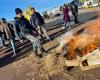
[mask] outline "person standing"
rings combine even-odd
[[[13,49],[14,55],[13,56],[17,55],[16,54],[15,42],[14,41],[15,37],[13,27],[13,25],[9,23],[7,23],[5,18],[1,18],[1,25],[0,30],[3,34],[4,35],[4,39],[9,41],[11,44]],[[4,45],[5,45],[5,44],[4,43]]]
[[[34,29],[32,25],[31,27],[31,25],[27,19],[23,16],[23,13],[21,9],[20,8],[16,8],[15,10],[16,16],[14,19],[15,28],[17,33],[19,37],[20,40],[22,36],[23,37],[27,39],[32,42],[33,47],[33,51],[35,51],[37,55],[40,55],[38,56],[42,55],[42,51],[44,51],[44,49],[42,45],[41,46],[40,41],[37,34],[35,29]],[[21,35],[21,36],[20,37],[20,35]]]
[[[0,21],[0,46],[4,48],[5,48],[5,43],[4,45],[5,41],[4,43],[5,39],[4,41],[4,35],[1,29],[2,29],[2,26]]]
[[[33,27],[35,27],[38,33],[44,41],[43,37],[43,33],[44,33],[47,39],[50,40],[50,38],[47,33],[45,27],[45,23],[42,17],[39,12],[37,12],[36,13],[35,8],[31,7],[33,8],[30,8],[31,14],[30,22]]]
[[[75,24],[79,23],[78,20],[78,6],[74,3],[76,2],[72,2],[71,9],[73,17],[74,15],[74,20]]]
[[[10,22],[13,26],[13,28],[15,36],[15,40],[17,40],[18,36],[17,35],[16,29],[14,23],[14,21],[10,21]]]
[[[69,14],[69,10],[67,5],[65,5],[63,11],[64,16],[63,17],[64,23],[64,27],[67,28],[67,27],[70,28],[70,19]]]

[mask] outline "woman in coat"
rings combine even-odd
[[[16,53],[14,40],[15,36],[14,34],[13,25],[9,23],[7,23],[5,18],[1,18],[1,23],[0,32],[2,32],[6,41],[7,39],[11,44],[13,49],[14,55],[15,57]]]
[[[0,47],[1,47],[5,48],[5,44],[4,40],[5,42],[4,37],[4,33],[3,35],[1,28],[2,30],[2,26],[0,21]]]
[[[65,5],[63,11],[64,17],[63,15],[64,25],[65,28],[69,27],[70,29],[70,19],[69,14],[69,10],[67,5]]]

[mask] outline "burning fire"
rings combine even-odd
[[[67,56],[66,56],[68,60],[71,60],[76,59],[77,55],[80,54],[78,55],[83,56],[94,50],[98,47],[100,47],[100,13],[98,13],[98,18],[91,24],[86,26],[88,27],[84,28],[84,30],[82,30],[82,32],[78,34],[77,32],[76,34],[73,39],[71,39],[68,43],[67,48],[68,52],[67,50]],[[65,41],[64,39],[63,41]],[[62,44],[62,41],[61,42]]]

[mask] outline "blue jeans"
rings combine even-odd
[[[38,30],[38,32],[42,37],[44,32],[45,37],[49,40],[50,40],[50,38],[48,34],[47,33],[46,28],[45,30],[45,25],[39,25],[41,26],[37,26]],[[42,32],[43,32],[43,33],[42,34]]]
[[[5,39],[4,34],[1,34],[0,37],[0,43],[2,47],[5,46]]]
[[[32,42],[33,50],[34,52],[36,49],[40,49],[41,47],[40,40],[32,35],[28,34],[26,34],[25,38]]]
[[[16,55],[16,51],[15,42],[13,39],[8,40],[10,41],[14,54],[15,55]]]
[[[3,48],[4,44],[4,41],[2,37],[0,37],[0,44]]]
[[[67,27],[70,28],[70,22],[64,22],[64,27],[67,28]]]

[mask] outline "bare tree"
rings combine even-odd
[[[98,7],[100,7],[100,0],[97,0],[98,4]]]

